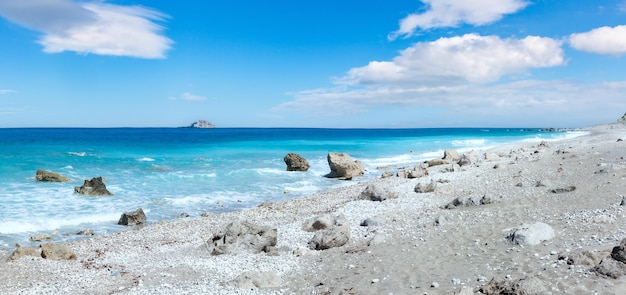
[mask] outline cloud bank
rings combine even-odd
[[[44,47],[43,51],[47,53],[57,53],[67,51],[71,51],[83,54],[90,54],[122,56],[150,59],[156,59],[165,58],[165,54],[171,47],[173,41],[163,35],[164,28],[156,22],[162,22],[167,16],[155,10],[139,6],[125,6],[106,3],[102,1],[86,2],[78,2],[70,0],[0,0],[0,16],[10,21],[30,29],[42,32],[43,36],[37,41]]]
[[[606,26],[594,29],[590,31],[582,33],[578,33],[570,35],[569,42],[572,47],[578,50],[600,54],[619,55],[626,53],[626,25],[619,25],[621,26],[609,27]]]
[[[389,35],[389,39],[394,39],[401,36],[409,37],[414,34],[417,29],[426,29],[446,27],[455,27],[464,23],[477,26],[492,23],[501,19],[504,15],[514,13],[526,7],[529,2],[522,0],[466,0],[462,1],[456,0],[421,0],[427,8],[424,12],[411,14],[400,21],[399,29]]]

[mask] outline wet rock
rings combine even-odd
[[[40,246],[41,248],[41,257],[52,260],[76,260],[76,255],[67,245],[54,243],[48,243]]]
[[[287,171],[307,171],[310,167],[309,162],[304,158],[298,154],[294,153],[288,153],[284,158],[284,162],[285,162],[287,167]]]
[[[363,165],[360,161],[352,159],[347,153],[328,153],[327,159],[331,172],[324,177],[331,178],[337,178],[343,180],[350,180],[354,177],[362,176],[365,170]]]
[[[53,239],[50,235],[46,234],[37,234],[37,235],[29,237],[29,241],[32,242],[36,242],[49,241]]]
[[[121,216],[118,222],[119,225],[133,226],[138,225],[145,225],[147,221],[146,216],[142,209],[138,207],[138,209],[134,211],[124,212]]]
[[[553,229],[547,224],[541,222],[537,222],[532,224],[525,224],[520,226],[516,228],[507,236],[507,240],[515,244],[522,245],[537,245],[544,241],[554,238],[555,234]]]
[[[47,171],[43,170],[37,170],[35,179],[38,181],[47,182],[67,182],[72,181],[67,177],[63,176],[57,173]]]
[[[107,190],[106,186],[103,182],[102,177],[97,177],[90,180],[85,180],[83,185],[79,187],[75,187],[75,192],[82,195],[91,196],[109,196],[114,195]]]
[[[94,235],[94,231],[92,229],[88,228],[83,228],[76,233],[77,235],[92,236]]]
[[[277,229],[267,226],[257,225],[247,221],[233,221],[221,232],[215,235],[208,242],[212,249],[211,251],[212,255],[217,255],[243,252],[248,253],[270,252],[277,243]]]

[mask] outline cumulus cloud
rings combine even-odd
[[[356,85],[370,85],[387,84],[391,85],[408,84],[442,85],[468,82],[475,83],[483,83],[496,81],[503,76],[514,73],[522,73],[531,68],[551,67],[565,64],[560,41],[549,38],[532,36],[521,39],[502,39],[497,36],[482,36],[474,34],[467,34],[462,36],[447,38],[443,38],[430,42],[417,43],[403,51],[391,61],[372,61],[367,66],[355,68],[348,71],[347,75],[336,80],[337,84]]]
[[[205,96],[198,95],[187,92],[185,92],[176,97],[171,97],[168,99],[173,100],[177,100],[196,101],[203,101],[207,99]]]
[[[399,29],[389,35],[389,39],[394,39],[400,36],[411,36],[418,29],[425,29],[445,27],[455,27],[464,23],[477,26],[483,25],[497,21],[503,17],[503,15],[514,13],[526,7],[529,3],[524,0],[420,0],[425,4],[426,8],[425,12],[411,14],[401,20]]]
[[[601,54],[620,55],[626,53],[626,25],[619,25],[621,26],[609,27],[600,27],[587,32],[572,34],[569,38],[569,44],[574,48],[578,50]]]
[[[139,6],[125,6],[106,3],[102,1],[86,2],[80,2],[69,0],[0,0],[0,16],[20,25],[44,33],[39,42],[47,53],[57,53],[65,51],[72,51],[83,54],[92,54],[134,57],[147,59],[160,58],[165,58],[165,53],[170,49],[173,41],[161,34],[164,28],[157,23],[168,17],[164,14],[152,9]]]

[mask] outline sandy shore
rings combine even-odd
[[[525,285],[526,294],[626,294],[626,276],[611,279],[592,270],[626,235],[625,206],[619,204],[626,192],[626,141],[626,124],[609,124],[589,128],[590,134],[572,139],[541,144],[533,143],[503,146],[479,152],[480,160],[455,172],[446,172],[447,165],[428,167],[429,175],[414,179],[393,177],[368,181],[306,198],[266,204],[248,210],[149,226],[108,236],[99,236],[67,244],[76,255],[76,260],[52,260],[28,255],[9,262],[7,252],[0,257],[0,294],[473,294],[491,281]],[[277,228],[277,246],[268,253],[237,253],[211,255],[212,237],[236,220]],[[315,233],[303,230],[303,224],[312,217],[327,213],[344,215],[350,227],[350,239],[344,246],[323,250],[310,250],[308,244]],[[535,245],[513,243],[507,237],[517,226],[543,222],[554,230],[554,236]],[[267,287],[240,287],[230,282],[248,270],[272,275],[267,281]],[[374,184],[398,197],[379,202],[361,199],[360,195],[369,184]],[[492,202],[448,209],[443,208],[457,198],[479,200],[484,196]],[[419,183],[426,184],[437,180],[435,192],[416,193],[413,188]],[[368,217],[377,225],[359,226]]]

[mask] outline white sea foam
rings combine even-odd
[[[68,152],[68,154],[75,156],[83,157],[87,155],[87,153],[85,152]]]
[[[484,139],[467,139],[463,140],[455,140],[451,141],[452,146],[457,147],[466,147],[464,148],[471,147],[481,147],[485,144],[486,140]]]
[[[154,162],[155,160],[155,159],[147,157],[145,157],[137,159],[137,161],[142,162]]]

